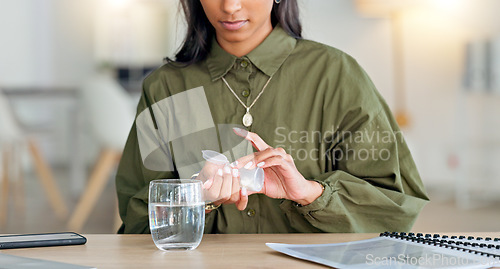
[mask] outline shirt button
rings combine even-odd
[[[250,91],[248,90],[243,90],[242,93],[243,98],[244,97],[248,97],[250,95]]]
[[[240,65],[242,65],[240,66],[244,68],[248,67],[249,64],[248,61],[244,60],[242,60]]]
[[[250,209],[247,211],[247,215],[250,217],[251,217],[255,216],[256,212],[254,209]]]

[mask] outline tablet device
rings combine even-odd
[[[24,248],[39,247],[57,246],[74,245],[80,245],[86,243],[87,239],[81,235],[71,232],[65,232],[63,233],[53,233],[31,234],[10,235],[0,236],[0,249]]]

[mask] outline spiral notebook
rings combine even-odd
[[[370,239],[343,243],[329,244],[309,244],[305,245],[266,243],[267,246],[275,250],[294,257],[337,268],[488,268],[500,265],[500,238],[461,236],[450,236],[435,234],[394,233],[384,232],[378,237]]]

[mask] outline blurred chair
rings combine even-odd
[[[67,227],[73,231],[80,231],[87,220],[99,197],[102,193],[112,174],[114,173],[121,156],[127,138],[135,117],[135,110],[130,96],[116,80],[108,73],[102,73],[85,83],[81,89],[81,98],[84,110],[89,121],[90,127],[95,139],[101,148],[100,154],[97,159],[88,181],[87,185],[68,223]],[[115,226],[119,225],[118,207],[115,216]]]
[[[21,202],[24,200],[23,187],[21,155],[21,150],[26,144],[33,159],[38,177],[57,216],[61,219],[66,218],[68,211],[65,203],[55,181],[50,168],[40,151],[36,141],[24,135],[17,123],[7,100],[0,89],[0,151],[2,159],[2,164],[0,168],[2,184],[0,186],[1,191],[0,204],[0,226],[6,222],[9,206],[10,182],[15,180],[16,185],[16,200]]]

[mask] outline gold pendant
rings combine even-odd
[[[244,126],[246,127],[250,127],[251,126],[253,122],[253,118],[251,114],[247,111],[243,117],[242,121]]]

